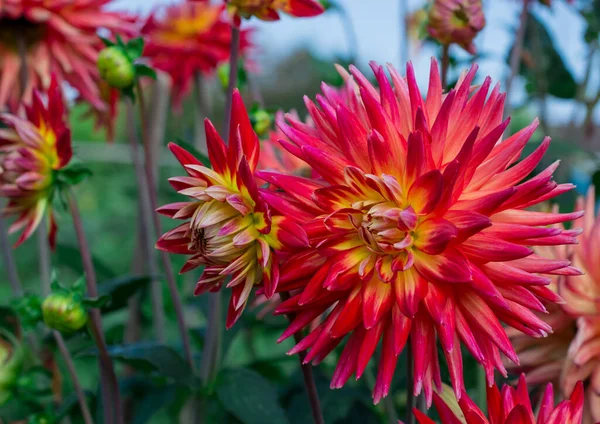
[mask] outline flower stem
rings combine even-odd
[[[445,44],[442,49],[442,60],[441,77],[442,87],[445,91],[447,88],[447,82],[449,66],[449,45]]]
[[[89,327],[90,332],[98,350],[102,390],[102,394],[104,405],[111,405],[112,408],[105,408],[105,412],[108,412],[107,422],[121,424],[123,423],[123,415],[118,382],[112,361],[109,355],[102,330],[100,311],[94,308],[89,311],[90,318]],[[85,234],[78,206],[73,191],[70,191],[68,198],[68,202],[80,250],[86,281],[88,296],[97,298],[98,294],[96,276],[88,243]]]
[[[413,363],[412,350],[410,347],[410,339],[406,345],[406,353],[407,351],[406,360],[407,390],[406,405],[406,424],[415,424],[415,417],[412,409],[416,407],[416,398],[414,395],[414,386]]]
[[[238,64],[240,41],[240,28],[232,24],[231,29],[231,40],[230,57],[229,66],[230,64],[228,85],[225,102],[225,109],[223,133],[223,139],[226,144],[228,143],[231,115],[233,91],[237,84]]]
[[[518,73],[521,60],[529,13],[529,0],[523,0],[523,4],[520,16],[519,24],[513,45],[509,61],[510,68],[510,72],[506,82],[506,98],[505,117],[511,115],[512,109],[510,101],[510,95],[514,79]]]
[[[204,129],[203,120],[211,115],[212,109],[210,98],[207,94],[207,89],[206,84],[202,75],[198,70],[194,75],[194,102],[195,108],[194,110],[195,114],[194,123],[194,144],[197,149],[203,153],[207,152],[206,138]]]
[[[304,382],[311,407],[312,416],[315,424],[323,424],[325,423],[315,382],[312,370],[312,365],[309,363],[303,363],[306,356],[305,350],[298,353],[298,356],[304,379]],[[297,345],[303,338],[302,330],[300,330],[293,335]],[[283,292],[279,294],[283,302],[284,301],[290,298],[289,292]],[[289,321],[292,322],[294,318],[293,314],[288,314],[287,316]]]
[[[6,270],[6,274],[14,296],[19,297],[23,295],[23,289],[19,278],[17,272],[14,259],[13,251],[8,238],[7,229],[4,220],[0,213],[0,247],[2,251],[3,261]]]
[[[152,211],[151,213],[154,229],[157,235],[162,234],[162,228],[158,214],[154,211],[158,210],[157,190],[153,167],[154,159],[153,149],[149,142],[147,131],[144,96],[139,80],[136,84],[136,93],[138,98],[140,122],[145,158],[144,165],[148,197]],[[174,276],[171,262],[168,253],[161,251],[161,257],[171,297],[176,315],[184,352],[185,358],[192,370],[195,369],[191,346],[183,311],[183,307]]]
[[[77,373],[72,358],[68,349],[60,332],[53,330],[53,335],[66,365],[75,390],[83,418],[85,424],[94,424],[90,410],[86,402],[86,397],[78,378]]]
[[[152,278],[151,294],[153,318],[153,326],[157,341],[161,343],[165,343],[165,323],[164,308],[162,296],[162,288],[160,284],[160,280],[157,279],[158,271],[155,259],[155,251],[151,237],[153,230],[152,218],[148,215],[152,214],[148,196],[148,191],[143,164],[140,155],[137,136],[134,125],[135,119],[135,111],[132,103],[127,103],[127,116],[129,137],[131,154],[134,167],[139,196],[139,215],[141,219],[140,234],[138,246],[141,249],[143,260],[147,265],[147,270]]]
[[[50,293],[51,277],[50,279],[51,269],[50,250],[49,250],[47,233],[43,230],[46,228],[47,220],[45,216],[41,221],[37,233],[39,262],[39,266],[41,289],[42,294],[46,296]]]

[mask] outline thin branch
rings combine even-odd
[[[309,363],[303,363],[306,356],[305,350],[298,353],[299,360],[303,375],[305,386],[310,403],[313,420],[315,424],[323,424],[325,423],[315,382],[312,370],[312,365]],[[297,345],[303,338],[302,331],[300,330],[294,334],[294,338]],[[290,296],[289,292],[282,292],[280,295],[282,301],[288,300]],[[292,313],[287,315],[289,322],[293,322],[294,317]]]
[[[138,98],[140,121],[145,158],[144,165],[148,196],[153,213],[151,213],[154,227],[156,234],[162,234],[162,228],[158,214],[155,212],[158,208],[157,190],[153,167],[154,159],[153,148],[150,146],[147,131],[144,96],[139,81],[136,85],[136,93]],[[184,352],[185,358],[191,369],[195,369],[190,340],[185,321],[182,303],[174,276],[173,269],[168,252],[161,251],[160,254],[171,297],[176,315]]]
[[[112,361],[108,352],[102,329],[101,318],[99,310],[94,308],[89,311],[90,321],[88,326],[98,350],[101,379],[102,396],[105,405],[112,405],[113,409],[107,408],[104,410],[108,413],[106,418],[109,423],[115,422],[118,424],[123,424],[123,415],[118,382]],[[78,242],[86,280],[87,292],[90,297],[97,297],[98,295],[96,276],[88,243],[85,234],[78,207],[72,190],[68,197],[68,202]]]
[[[86,401],[86,397],[77,375],[77,372],[74,365],[73,360],[68,349],[60,332],[53,330],[52,332],[60,352],[66,365],[78,400],[82,415],[85,424],[93,424],[94,422],[90,411]]]

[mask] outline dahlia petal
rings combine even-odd
[[[480,234],[476,234],[461,244],[461,251],[465,253],[468,257],[480,261],[487,262],[494,261],[501,262],[519,259],[530,255],[534,252],[528,247],[508,242],[501,239]]]
[[[418,214],[427,214],[434,210],[434,209],[441,198],[443,191],[443,176],[437,169],[424,174],[415,181],[408,192],[408,200],[411,205]]]
[[[372,356],[383,333],[384,325],[380,320],[374,327],[366,330],[360,349],[357,361],[356,378],[359,379],[362,375],[367,366],[368,363]]]
[[[418,227],[414,244],[418,249],[428,254],[433,255],[439,254],[443,252],[451,241],[458,235],[458,230],[450,221],[440,218],[433,218],[422,222]]]
[[[387,327],[384,333],[381,354],[381,358],[379,362],[379,367],[375,385],[373,392],[373,396],[374,404],[378,404],[382,398],[388,395],[397,362],[398,353],[395,353],[394,340],[394,336],[391,329]]]
[[[411,269],[406,271],[397,273],[395,279],[392,283],[394,287],[394,291],[396,296],[396,302],[405,317],[413,318],[417,312],[420,302],[427,294],[427,282],[414,270]]]
[[[455,249],[450,248],[438,255],[429,255],[418,250],[414,251],[415,261],[414,265],[421,276],[430,282],[443,284],[448,283],[458,283],[471,281],[472,277],[469,264],[463,255]]]
[[[342,337],[359,325],[362,319],[362,297],[360,294],[360,288],[358,287],[353,290],[341,311],[339,316],[331,330],[331,337],[336,338]]]
[[[374,278],[367,282],[365,282],[362,292],[363,302],[363,318],[365,329],[369,329],[375,326],[381,319],[385,313],[389,311],[394,301],[391,284],[381,282]]]

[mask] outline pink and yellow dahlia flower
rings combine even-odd
[[[225,0],[228,12],[235,17],[240,17],[248,19],[253,16],[265,21],[272,21],[280,19],[279,13],[282,12],[295,17],[311,17],[319,15],[324,12],[323,6],[316,0]]]
[[[441,419],[441,424],[578,424],[582,423],[583,407],[583,385],[580,381],[575,387],[569,398],[554,406],[554,397],[552,384],[547,385],[536,414],[533,410],[524,376],[522,375],[516,388],[505,385],[500,392],[495,384],[487,389],[487,404],[488,412],[487,417],[469,397],[465,391],[457,403],[450,393],[442,393],[442,397],[435,392],[434,402]],[[433,420],[417,410],[414,411],[419,424],[434,424]]]
[[[489,384],[494,382],[494,368],[507,375],[500,356],[501,352],[515,362],[519,361],[501,322],[536,337],[544,337],[553,330],[533,312],[545,310],[540,300],[556,301],[556,295],[546,287],[549,276],[569,269],[569,262],[535,255],[530,246],[575,244],[577,232],[547,226],[582,216],[580,212],[568,214],[535,212],[526,209],[571,189],[572,185],[554,183],[552,176],[558,162],[531,179],[525,180],[539,162],[550,144],[548,138],[526,159],[519,161],[522,150],[538,125],[537,121],[503,141],[502,136],[510,120],[502,121],[505,96],[497,86],[490,91],[490,77],[475,89],[471,84],[477,69],[474,65],[451,91],[443,94],[436,61],[432,62],[428,94],[423,98],[416,83],[413,67],[409,63],[405,79],[390,65],[391,84],[381,66],[371,64],[380,88],[376,89],[354,66],[346,84],[353,90],[343,104],[338,93],[325,85],[315,104],[307,100],[308,111],[315,124],[313,129],[294,119],[278,124],[291,142],[283,142],[286,149],[308,163],[323,179],[316,180],[272,172],[261,172],[257,175],[280,190],[264,189],[263,196],[276,211],[298,220],[308,234],[311,248],[295,253],[282,266],[279,290],[303,289],[276,309],[278,313],[294,313],[296,317],[280,339],[286,339],[321,314],[327,314],[322,324],[291,350],[295,352],[309,349],[305,362],[319,363],[348,336],[330,387],[340,388],[354,372],[360,378],[378,344],[382,340],[380,366],[373,394],[376,402],[388,393],[398,356],[409,339],[414,356],[414,394],[424,391],[430,404],[434,386],[441,386],[437,344],[439,339],[457,397],[463,392],[461,343],[484,366]]]
[[[206,132],[208,151],[212,169],[203,165],[188,152],[174,144],[170,144],[170,148],[187,172],[187,176],[171,178],[170,183],[179,193],[190,197],[191,201],[171,204],[161,207],[158,212],[169,217],[187,221],[163,235],[157,242],[157,248],[168,252],[192,255],[180,272],[186,272],[201,266],[205,267],[196,287],[195,294],[219,290],[230,276],[227,286],[232,292],[226,325],[229,329],[240,316],[244,309],[253,287],[259,285],[267,298],[272,298],[279,281],[279,256],[289,249],[298,249],[306,247],[308,242],[305,233],[299,225],[291,219],[283,216],[272,216],[269,208],[260,195],[253,175],[259,158],[259,140],[252,128],[248,115],[238,90],[234,92],[229,142],[227,147],[210,121],[206,120]]]
[[[72,154],[70,130],[67,126],[62,94],[57,81],[53,77],[47,95],[47,103],[40,91],[34,90],[31,106],[25,108],[27,120],[8,114],[0,115],[0,119],[6,124],[8,128],[0,128],[0,194],[9,200],[3,211],[4,215],[15,215],[16,219],[9,228],[9,234],[23,229],[15,247],[30,237],[38,226],[44,215],[49,216],[49,243],[53,247],[55,243],[56,226],[51,207],[51,203],[54,192],[56,171],[63,169],[70,161]]]
[[[434,0],[429,9],[427,28],[428,34],[445,46],[455,42],[470,53],[475,54],[476,50],[473,40],[478,33],[485,27],[485,19],[481,0]]]
[[[170,6],[161,14],[153,13],[142,28],[142,32],[146,40],[144,54],[155,68],[163,71],[171,76],[174,86],[174,103],[179,104],[182,98],[189,93],[194,76],[198,72],[205,74],[213,73],[221,64],[228,62],[230,54],[232,27],[224,15],[224,6],[214,5],[207,1],[195,1],[189,0],[178,4]],[[251,30],[242,30],[240,40],[240,48],[243,55],[251,47],[250,38]]]
[[[21,93],[24,92],[26,101],[30,98],[33,88],[48,89],[52,73],[61,81],[65,81],[79,91],[80,95],[97,108],[102,108],[103,104],[97,87],[98,73],[96,67],[96,61],[100,46],[98,42],[98,30],[102,28],[123,33],[133,33],[135,29],[132,16],[105,10],[111,0],[83,0],[61,1],[26,0],[3,0],[0,5],[0,109],[7,105],[14,111],[18,105]],[[28,80],[27,87],[20,87],[19,77],[22,64],[20,49],[25,51]]]

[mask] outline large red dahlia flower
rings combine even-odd
[[[241,97],[236,89],[233,99],[233,106],[228,149],[210,121],[206,120],[206,132],[208,151],[212,169],[205,166],[188,152],[173,143],[170,148],[187,172],[187,176],[171,178],[170,183],[178,192],[191,198],[191,202],[180,202],[164,206],[157,211],[174,219],[186,220],[182,224],[161,236],[156,248],[174,253],[192,255],[180,272],[186,272],[200,266],[204,267],[195,291],[196,295],[209,291],[219,291],[228,278],[227,287],[233,289],[226,324],[228,329],[237,321],[245,307],[253,287],[259,284],[267,298],[272,298],[279,281],[279,252],[289,249],[300,249],[308,246],[306,235],[300,226],[291,219],[283,216],[271,216],[271,212],[259,193],[253,174],[259,158],[259,140],[252,127]]]
[[[505,385],[501,391],[494,385],[487,389],[487,400],[488,412],[487,417],[468,396],[465,391],[457,404],[450,393],[435,394],[434,401],[442,424],[578,424],[582,423],[583,407],[583,384],[580,382],[576,385],[569,398],[554,406],[554,397],[552,384],[547,385],[536,414],[534,414],[524,376],[522,375],[516,388]],[[414,411],[419,424],[435,424],[432,420],[419,411]]]
[[[437,344],[439,339],[457,397],[463,392],[461,343],[484,366],[489,384],[494,382],[494,368],[505,374],[500,352],[519,362],[501,322],[537,337],[544,337],[553,330],[533,312],[545,310],[539,299],[556,300],[556,295],[545,286],[550,280],[541,274],[563,273],[570,262],[540,257],[532,252],[531,246],[576,243],[576,232],[547,226],[581,216],[580,212],[565,214],[536,212],[525,209],[571,189],[572,184],[559,185],[551,179],[558,162],[526,181],[549,146],[549,138],[527,158],[519,162],[520,153],[538,125],[537,121],[505,140],[500,140],[509,120],[502,121],[504,98],[497,85],[490,93],[489,77],[477,89],[471,86],[476,70],[475,66],[459,81],[457,88],[443,94],[436,61],[432,62],[428,94],[423,98],[416,83],[413,68],[409,63],[405,79],[392,67],[388,67],[393,85],[389,82],[381,66],[371,64],[380,88],[376,89],[355,67],[350,69],[353,78],[346,80],[352,94],[344,104],[336,91],[325,85],[315,104],[307,99],[307,109],[315,125],[313,129],[292,118],[278,125],[291,141],[282,141],[286,148],[311,166],[323,179],[316,180],[262,171],[258,175],[281,190],[265,189],[262,195],[276,211],[300,220],[309,237],[311,247],[294,255],[283,265],[279,290],[303,289],[279,307],[277,313],[294,313],[296,318],[282,336],[284,340],[321,314],[328,314],[323,323],[291,351],[310,349],[305,360],[318,363],[349,335],[330,386],[340,388],[354,372],[360,378],[381,339],[381,358],[374,393],[375,402],[387,394],[398,357],[409,337],[415,360],[414,381],[415,395],[424,390],[430,404],[434,387],[441,384]]]
[[[27,119],[7,114],[0,115],[0,118],[9,128],[0,128],[0,195],[8,199],[8,203],[3,212],[6,215],[15,215],[16,219],[9,228],[9,234],[23,229],[15,247],[27,239],[35,230],[45,214],[49,216],[49,243],[53,247],[55,242],[56,226],[51,207],[51,203],[55,185],[55,172],[66,167],[72,156],[70,129],[66,125],[65,110],[61,91],[57,82],[53,77],[45,101],[42,93],[34,90],[32,106],[25,108]]]
[[[30,98],[33,87],[48,89],[51,74],[55,74],[60,81],[66,81],[80,92],[81,96],[98,108],[102,108],[103,104],[96,82],[99,78],[96,67],[96,61],[100,46],[97,31],[102,28],[123,33],[131,33],[135,30],[132,17],[118,12],[109,12],[104,8],[111,0],[82,0],[60,1],[28,0],[3,0],[0,5],[0,109],[9,102],[13,110],[18,103],[21,92],[25,92],[25,100]],[[28,87],[20,87],[19,78],[22,63],[20,51],[25,52],[28,80]]]
[[[189,93],[194,76],[198,72],[205,74],[209,74],[215,71],[217,67],[229,60],[231,43],[231,26],[224,14],[224,5],[211,5],[207,0],[197,1],[190,0],[169,7],[161,14],[155,13],[150,16],[141,30],[146,39],[144,55],[149,58],[153,66],[169,74],[173,80],[174,88],[174,103],[179,104],[182,98]],[[243,55],[251,47],[250,38],[251,31],[242,30],[240,37],[240,48]]]

